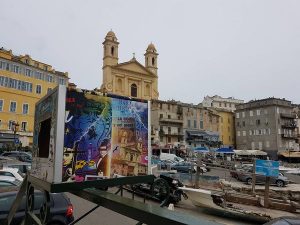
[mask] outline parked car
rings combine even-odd
[[[230,173],[232,177],[238,179],[239,181],[239,174],[244,171],[248,171],[252,170],[253,166],[253,164],[241,164],[243,165],[236,166],[235,169],[231,170]]]
[[[171,168],[172,164],[177,163],[172,160],[162,160],[158,163],[161,165],[161,169],[167,169],[168,167],[169,164]]]
[[[16,160],[16,159],[5,156],[0,155],[0,163],[3,163],[4,162]]]
[[[31,154],[25,152],[17,151],[11,151],[9,152],[5,152],[0,155],[3,156],[4,156],[16,158],[18,160],[23,162],[27,162],[31,163],[32,162],[32,158]]]
[[[24,175],[30,170],[31,170],[31,163],[18,161],[14,160],[15,161],[7,161],[2,164],[3,166],[3,168],[14,168],[20,170],[18,171]]]
[[[4,168],[0,169],[0,176],[4,176],[13,177],[18,180],[22,182],[23,180],[23,174],[19,172],[20,171],[16,168]]]
[[[1,189],[1,188],[6,187],[15,187],[20,186],[22,182],[18,180],[13,177],[7,176],[0,176],[0,191]],[[1,201],[1,196],[0,199]]]
[[[195,163],[187,162],[180,162],[178,163],[172,164],[171,167],[172,170],[177,170],[179,172],[185,173],[196,172],[197,167]]]
[[[73,206],[68,198],[65,194],[61,193],[50,193],[50,217],[46,225],[66,225],[73,221],[74,221],[73,210]],[[3,224],[9,212],[11,206],[17,194],[17,190],[12,190],[6,191],[1,193],[0,189],[0,224]],[[24,219],[25,213],[25,195],[20,206],[15,215],[13,221],[12,219],[11,225],[20,225]],[[34,197],[34,212],[37,216],[40,212],[40,209],[44,201],[44,196],[42,192],[36,190]]]
[[[278,177],[271,177],[270,179],[270,183],[271,185],[275,185],[278,187],[282,187],[286,186],[289,182],[288,178],[284,176],[280,172]],[[250,185],[252,184],[252,169],[244,171],[240,171],[238,174],[238,179],[243,182],[245,182]],[[266,177],[262,175],[256,174],[256,184],[265,184],[266,178]]]
[[[174,154],[165,153],[161,153],[160,156],[160,160],[170,160],[178,162],[182,162],[185,160],[183,159],[182,158],[177,156]]]

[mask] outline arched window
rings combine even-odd
[[[111,55],[114,56],[114,47],[112,45],[111,50]]]
[[[155,64],[155,58],[153,56],[152,61],[152,66],[156,65]]]
[[[131,96],[133,97],[137,97],[137,85],[136,84],[132,84],[131,87]]]
[[[117,81],[117,91],[122,91],[123,87],[122,89],[122,80],[119,78]]]
[[[145,94],[146,96],[150,96],[150,86],[148,83],[145,88]]]

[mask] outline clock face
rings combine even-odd
[[[112,85],[113,84],[109,83],[107,85],[106,83],[106,88],[108,91],[112,91]]]

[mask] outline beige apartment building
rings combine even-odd
[[[230,111],[235,111],[237,105],[240,104],[244,103],[244,100],[234,99],[236,98],[230,97],[226,98],[216,95],[212,96],[205,96],[202,102],[203,107],[211,107],[219,109],[222,109]]]
[[[153,100],[151,106],[151,130],[152,144],[163,146],[173,146],[184,145],[192,148],[201,147],[213,148],[220,145],[219,138],[219,116],[216,111],[192,104],[188,104],[177,101],[167,101]]]
[[[183,126],[183,118],[182,107],[180,103],[175,101],[169,101],[153,100],[151,103],[151,132],[152,144],[155,144],[161,146],[179,144],[183,144],[184,139]]]
[[[201,105],[186,104],[182,103],[183,111],[183,116],[184,118],[183,129],[185,136],[185,140],[186,144],[192,148],[202,147],[211,148],[216,148],[220,146],[219,135],[219,116],[216,111],[201,106]]]

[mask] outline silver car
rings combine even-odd
[[[280,172],[278,177],[271,177],[270,179],[270,183],[271,185],[275,185],[278,187],[282,187],[286,186],[289,182],[288,178],[284,176]],[[250,168],[247,170],[239,171],[238,175],[238,179],[243,182],[245,182],[250,185],[252,184],[252,168]],[[265,176],[256,174],[256,184],[265,184],[266,180],[266,178]]]

